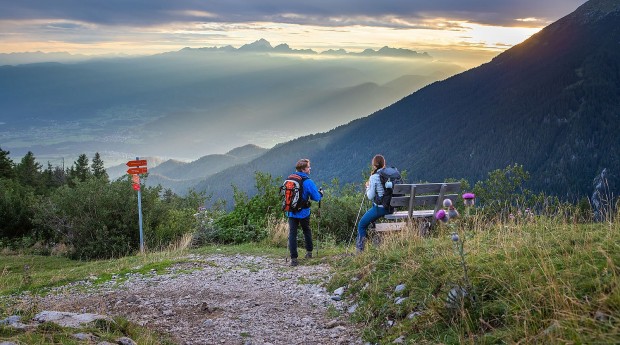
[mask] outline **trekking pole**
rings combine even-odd
[[[364,193],[363,195],[362,193],[362,197],[360,205],[356,219],[353,227],[349,241],[347,245],[347,250],[346,248],[345,254],[348,254],[348,250],[350,246],[351,241],[356,228],[357,223],[364,203],[365,197]]]
[[[317,241],[316,255],[318,258],[319,242],[320,225],[321,219],[321,215],[320,211],[321,207],[321,201],[319,201],[318,204],[317,214],[318,220],[317,230],[316,243]],[[318,191],[322,194],[320,195],[323,196],[322,189],[321,187]]]
[[[289,228],[287,225],[288,231],[288,235],[286,241],[287,254],[285,258],[285,263],[288,264],[289,252],[290,254],[289,245],[288,236],[290,236],[290,226]],[[288,216],[287,212],[284,212],[285,218],[287,222],[287,224],[288,226]]]

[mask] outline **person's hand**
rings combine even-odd
[[[322,188],[321,187],[318,191],[320,194],[322,198],[324,194]]]
[[[365,186],[367,189],[369,186],[369,181],[366,181]]]

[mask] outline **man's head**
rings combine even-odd
[[[309,173],[311,168],[310,165],[310,160],[308,159],[301,159],[297,162],[296,167],[296,171],[300,172]]]

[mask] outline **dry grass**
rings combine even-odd
[[[269,218],[267,227],[268,231],[268,234],[265,240],[265,244],[279,248],[286,248],[288,243],[288,223],[286,219],[278,218],[280,219]]]

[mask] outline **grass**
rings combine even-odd
[[[129,337],[138,344],[153,345],[170,345],[175,344],[169,337],[135,325],[123,318],[117,317],[110,321],[99,320],[79,329],[62,327],[50,322],[40,324],[33,330],[26,331],[0,325],[0,342],[5,341],[11,341],[20,344],[38,345],[55,344],[69,345],[88,344],[92,344],[92,342],[85,340],[79,340],[73,336],[78,333],[90,334],[96,336],[96,343],[106,341],[110,343],[116,343],[116,340],[122,337]]]
[[[384,238],[380,246],[371,246],[361,256],[343,255],[354,252],[330,243],[320,243],[318,258],[303,260],[302,264],[326,263],[334,267],[334,274],[326,289],[332,291],[341,286],[346,286],[345,301],[359,305],[350,318],[362,326],[364,340],[374,343],[390,343],[400,337],[410,344],[526,344],[533,343],[556,344],[603,344],[620,343],[620,225],[617,221],[592,224],[579,224],[555,218],[538,217],[508,222],[485,222],[476,215],[447,224],[439,224],[432,236],[421,238],[413,227]],[[10,295],[19,292],[45,293],[48,288],[84,279],[100,282],[129,273],[163,272],[174,263],[186,260],[187,254],[257,255],[279,258],[288,257],[287,248],[265,244],[243,244],[232,246],[209,246],[196,249],[183,249],[94,262],[80,262],[57,257],[18,255],[0,257],[0,315],[11,315]],[[67,344],[78,343],[69,335],[77,331],[60,329],[43,329],[25,333],[0,326],[0,339],[32,344],[57,343]],[[135,334],[141,344],[165,344],[169,340],[124,320],[117,320],[121,326],[90,330],[104,339],[111,339],[119,334]],[[451,291],[466,291],[452,300],[448,300]],[[328,308],[328,314],[332,316],[341,314],[334,308]],[[37,310],[26,310],[16,314],[29,316]],[[395,292],[395,286],[405,284],[405,291]],[[451,233],[458,233],[460,242],[453,242]],[[300,283],[314,283],[303,278]],[[465,277],[463,259],[468,273]],[[463,244],[462,256],[458,244]]]
[[[330,288],[347,285],[347,299],[356,301],[360,304],[352,319],[365,325],[365,339],[372,342],[389,343],[403,335],[409,343],[480,344],[510,343],[607,344],[620,343],[620,223],[576,224],[542,216],[522,223],[502,223],[484,224],[477,220],[446,225],[442,223],[433,237],[421,239],[412,231],[386,239],[380,249],[369,250],[363,255],[343,260],[338,265],[337,273],[330,284]],[[458,248],[451,239],[451,232],[457,232],[463,242],[464,254],[469,280],[465,277]],[[450,290],[463,287],[468,293],[455,305],[447,301]],[[394,287],[405,283],[406,289],[401,295],[408,298],[396,305]]]

